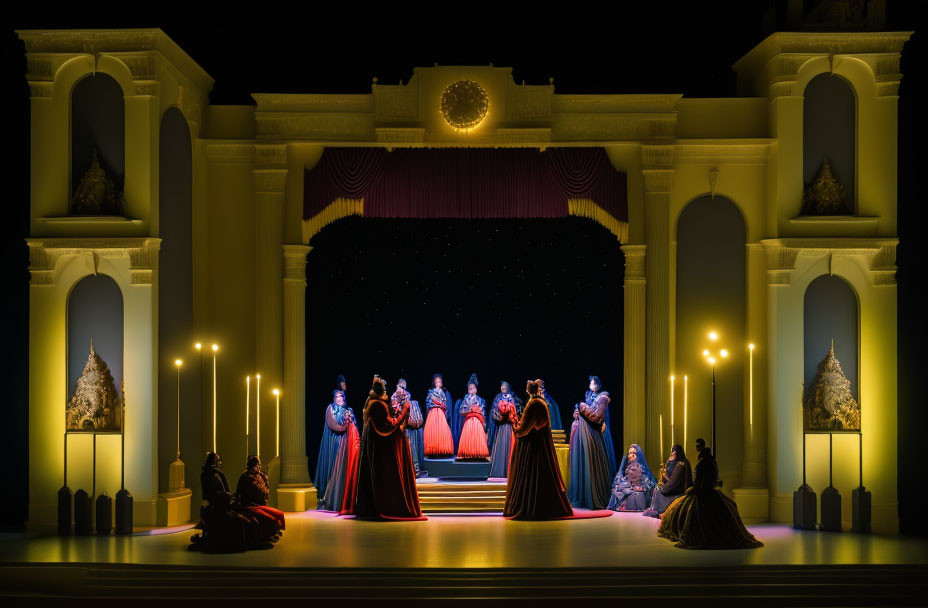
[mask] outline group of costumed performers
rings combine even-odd
[[[203,498],[208,504],[201,507],[201,520],[196,527],[202,532],[191,537],[189,549],[213,552],[235,552],[271,546],[280,538],[285,527],[285,518],[283,512],[268,505],[269,489],[268,479],[257,456],[250,456],[236,486],[236,492],[232,494],[226,477],[221,468],[222,464],[218,453],[209,452],[202,467],[200,478]]]
[[[680,496],[673,500],[662,514],[658,535],[675,542],[675,546],[690,549],[728,549],[755,548],[763,546],[744,526],[734,501],[728,497],[718,488],[719,472],[717,462],[702,438],[695,440],[698,456],[693,475],[692,485]],[[687,463],[681,447],[675,459],[677,463],[673,470],[675,472],[682,462]],[[675,451],[680,446],[674,446]]]

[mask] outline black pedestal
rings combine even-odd
[[[72,530],[71,528],[72,520],[72,494],[70,490],[67,486],[63,486],[57,493],[57,534],[63,536],[70,535]]]
[[[115,505],[116,523],[115,533],[119,534],[131,534],[133,530],[133,497],[129,491],[124,488],[117,492]]]
[[[100,535],[109,535],[112,530],[112,524],[113,514],[112,516],[113,503],[112,499],[104,494],[97,498],[95,507],[96,515],[96,532]]]
[[[852,532],[867,533],[871,533],[871,493],[864,486],[860,486],[852,491]]]
[[[806,484],[802,484],[793,495],[793,528],[801,530],[815,530],[816,525],[817,505],[817,500],[816,493]]]
[[[828,531],[841,532],[841,497],[839,492],[833,486],[829,486],[823,491],[821,504],[822,514],[821,512],[822,529]]]
[[[90,497],[85,490],[79,489],[74,495],[74,509],[75,531],[75,535],[90,535],[93,531],[93,510]]]

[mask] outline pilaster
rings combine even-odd
[[[646,286],[645,269],[646,245],[625,245],[621,247],[625,256],[624,299],[624,344],[623,361],[624,365],[623,388],[623,432],[625,443],[644,442],[646,431],[645,377],[646,357]]]

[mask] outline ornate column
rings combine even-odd
[[[256,371],[262,375],[263,400],[269,407],[263,408],[265,419],[260,427],[265,430],[262,445],[266,447],[273,447],[275,416],[270,391],[276,387],[281,387],[282,378],[283,334],[283,294],[279,282],[283,276],[283,258],[280,254],[282,244],[287,170],[287,151],[285,145],[255,145],[255,187],[256,273]]]
[[[625,443],[634,442],[644,442],[646,430],[645,379],[646,345],[646,288],[645,267],[646,245],[626,245],[621,247],[625,255],[624,308],[624,332],[623,431]]]
[[[316,490],[310,481],[305,443],[305,322],[306,256],[312,247],[301,245],[283,245],[283,307],[284,385],[281,397],[281,483],[277,492],[278,508],[285,511],[299,511],[316,508]]]
[[[742,487],[732,490],[743,520],[747,523],[757,523],[769,520],[769,491],[767,485],[767,356],[768,350],[767,325],[767,253],[762,243],[747,243],[746,248],[746,337],[748,342],[754,345],[754,349],[746,353],[744,373],[744,447],[742,467]]]
[[[652,454],[660,442],[659,416],[669,399],[668,393],[670,369],[670,271],[669,205],[674,173],[672,168],[673,146],[642,146],[642,170],[644,181],[645,225],[645,240],[648,248],[645,263],[645,271],[647,279],[646,298],[646,389],[645,450]]]

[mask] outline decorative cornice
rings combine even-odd
[[[376,128],[375,130],[377,141],[383,143],[420,143],[424,142],[425,128],[412,128],[398,127],[396,128]]]
[[[253,163],[255,160],[255,144],[248,142],[226,142],[220,143],[207,143],[206,148],[207,159],[211,162],[240,163]]]
[[[133,68],[132,63],[152,61],[150,53],[158,53],[204,94],[209,93],[215,81],[184,51],[159,28],[148,29],[99,29],[77,30],[17,30],[17,34],[24,43],[27,54],[48,54],[95,55],[110,54],[116,56],[134,71],[154,73],[153,69]]]
[[[621,249],[625,255],[625,281],[646,281],[645,263],[646,255],[646,245],[621,245]]]
[[[255,164],[262,169],[286,169],[287,165],[287,146],[284,144],[256,144],[254,147],[254,154]]]
[[[895,261],[898,238],[881,239],[863,238],[787,238],[785,239],[765,239],[761,241],[767,250],[768,283],[772,285],[789,285],[791,281],[791,273],[796,267],[797,259],[801,256],[815,257],[830,256],[861,256],[868,259],[870,280],[873,285],[894,285],[896,268]]]
[[[551,141],[551,128],[497,128],[497,138],[500,143],[514,144],[523,143],[531,144],[548,143]]]
[[[351,113],[374,114],[374,97],[370,94],[293,94],[255,93],[250,96],[257,102],[257,112],[287,112],[333,113],[338,114]]]
[[[56,281],[56,272],[59,260],[67,256],[91,256],[95,269],[100,258],[128,258],[130,263],[130,283],[134,285],[151,284],[161,239],[145,237],[141,238],[43,238],[26,240],[30,254],[31,285],[53,285]]]
[[[767,163],[771,144],[775,139],[755,139],[753,140],[678,140],[674,148],[673,158],[675,163],[688,164],[710,164],[714,165],[733,164],[756,164],[761,165]]]
[[[553,95],[551,103],[553,114],[586,114],[617,113],[626,114],[635,113],[644,114],[667,113],[672,112],[681,98],[683,94],[646,94],[562,95]]]
[[[302,281],[305,285],[306,277],[306,257],[313,247],[305,245],[283,245],[283,281],[294,280]]]
[[[914,32],[776,32],[769,36],[733,65],[733,70],[738,71],[757,61],[765,61],[780,53],[844,54],[899,53]]]

